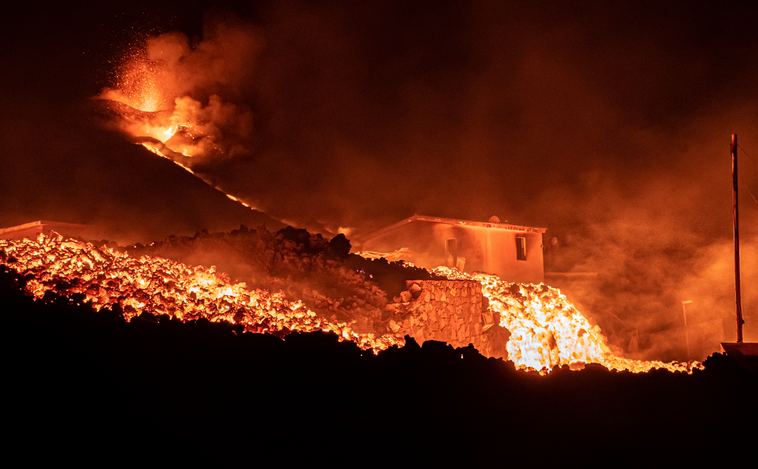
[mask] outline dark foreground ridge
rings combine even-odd
[[[163,317],[141,317],[127,324],[115,312],[97,312],[62,298],[47,305],[20,294],[18,275],[3,268],[0,285],[5,353],[6,427],[14,429],[14,441],[74,449],[82,445],[143,451],[149,448],[173,448],[172,441],[226,447],[225,455],[247,461],[250,451],[295,451],[287,457],[313,453],[300,451],[367,452],[397,460],[405,448],[414,448],[415,457],[445,458],[448,451],[472,450],[472,456],[503,463],[525,457],[562,459],[571,455],[610,451],[638,457],[651,456],[663,446],[669,454],[693,455],[707,452],[726,456],[754,444],[758,385],[757,373],[740,369],[731,359],[717,353],[707,359],[704,370],[688,375],[657,371],[637,375],[592,365],[581,371],[557,369],[544,377],[515,370],[511,363],[482,357],[473,347],[455,349],[441,342],[427,342],[421,348],[411,339],[405,348],[388,350],[376,356],[326,333],[291,334],[282,339],[270,335],[244,334],[234,326],[203,321],[183,323]]]

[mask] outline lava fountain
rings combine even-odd
[[[195,170],[196,166],[216,163],[232,157],[239,153],[252,132],[252,114],[231,103],[226,102],[216,93],[188,89],[189,75],[194,76],[193,69],[184,64],[192,62],[187,57],[192,53],[182,35],[169,34],[146,40],[144,47],[136,47],[127,54],[115,72],[115,87],[104,89],[97,98],[108,110],[109,119],[106,126],[115,128],[135,143],[139,144],[155,154],[168,159],[223,193],[231,199],[251,209],[255,207],[217,187],[217,182]],[[205,88],[214,89],[208,84]]]

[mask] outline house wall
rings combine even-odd
[[[541,233],[515,231],[473,226],[446,224],[415,220],[364,242],[361,246],[363,250],[386,252],[392,252],[404,247],[408,248],[414,253],[408,260],[422,267],[433,268],[442,265],[455,266],[457,258],[463,258],[458,262],[459,267],[464,258],[463,270],[468,272],[479,271],[494,273],[509,281],[529,283],[541,283],[544,278],[542,239]],[[526,237],[526,260],[517,260],[516,237]],[[448,240],[455,240],[455,252],[448,252]]]

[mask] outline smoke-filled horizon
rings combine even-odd
[[[224,190],[247,201],[271,217],[308,226],[347,227],[356,235],[419,214],[478,220],[495,215],[516,224],[547,227],[545,245],[555,236],[562,256],[554,269],[598,272],[607,278],[602,306],[629,323],[622,328],[675,326],[682,300],[696,301],[700,309],[729,313],[731,224],[730,135],[737,133],[741,147],[743,286],[758,284],[754,267],[758,224],[758,164],[758,53],[758,11],[739,2],[704,6],[667,2],[610,4],[606,2],[348,2],[339,0],[316,5],[305,2],[163,2],[93,11],[62,11],[21,22],[3,88],[14,91],[4,114],[5,153],[3,226],[23,221],[24,214],[63,214],[80,221],[118,224],[128,217],[134,232],[154,236],[225,226],[211,204],[200,210],[196,201],[178,202],[190,175],[176,176],[160,162],[140,163],[150,159],[101,131],[77,103],[120,85],[119,69],[137,49],[172,83],[166,108],[181,104],[203,122],[208,158],[196,168]],[[122,198],[124,187],[142,180],[138,193]],[[746,307],[758,303],[754,292],[743,292]]]

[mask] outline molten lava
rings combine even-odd
[[[48,235],[41,234],[34,240],[11,241],[0,239],[0,261],[28,277],[26,291],[35,298],[44,300],[47,293],[72,298],[78,294],[97,311],[105,307],[120,306],[127,321],[143,313],[166,315],[186,321],[204,318],[214,322],[223,321],[244,326],[247,332],[285,334],[291,331],[309,332],[323,331],[336,333],[343,340],[352,340],[362,349],[373,349],[375,353],[394,345],[403,345],[405,340],[392,335],[358,334],[346,323],[333,321],[320,317],[300,301],[290,301],[281,293],[274,293],[264,290],[248,290],[244,283],[232,284],[227,276],[216,272],[214,267],[192,267],[166,259],[143,256],[138,259],[106,247],[98,248],[89,243],[64,238],[56,233]]]
[[[546,372],[556,366],[568,365],[574,367],[581,364],[598,363],[610,369],[644,372],[654,368],[665,368],[672,372],[679,371],[691,373],[693,368],[703,368],[700,362],[689,363],[631,360],[615,356],[606,344],[598,326],[593,326],[558,290],[546,285],[522,284],[505,282],[495,275],[479,273],[467,274],[449,267],[439,267],[432,272],[453,279],[466,279],[479,281],[482,285],[484,296],[488,298],[490,308],[500,313],[500,325],[510,331],[511,335],[506,346],[509,359],[520,368]]]
[[[98,248],[89,243],[64,238],[55,233],[39,235],[36,240],[0,240],[0,261],[27,277],[26,292],[44,302],[50,295],[81,299],[98,311],[105,307],[120,307],[127,321],[143,313],[166,315],[185,321],[203,318],[243,325],[247,332],[283,334],[293,331],[327,331],[336,333],[343,340],[352,340],[363,350],[371,348],[376,353],[394,345],[403,346],[404,339],[392,334],[356,333],[350,324],[321,316],[301,302],[287,299],[284,294],[260,289],[249,290],[244,283],[233,284],[225,274],[217,273],[214,268],[193,267],[163,258],[143,256],[138,258],[104,247]],[[466,279],[480,281],[490,309],[500,316],[500,326],[509,330],[511,335],[506,345],[509,357],[519,368],[539,371],[544,374],[554,367],[565,365],[578,369],[585,363],[599,363],[610,369],[644,372],[654,368],[664,368],[673,372],[691,372],[703,364],[630,360],[615,356],[606,344],[599,328],[590,324],[559,291],[545,285],[507,283],[494,275],[463,273],[455,269],[440,267],[432,272],[453,279]]]

